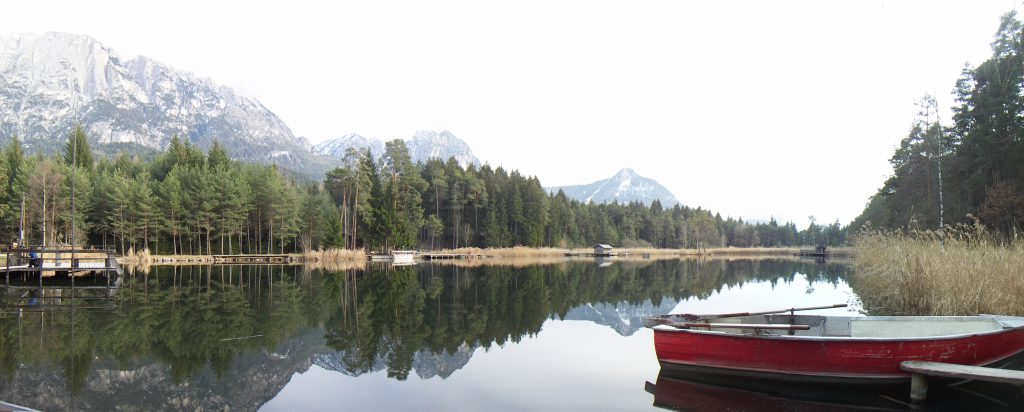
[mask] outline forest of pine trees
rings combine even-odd
[[[855,231],[869,223],[876,228],[922,230],[958,223],[973,223],[971,216],[1010,239],[1024,226],[1024,48],[1022,24],[1014,11],[1003,16],[992,46],[993,55],[977,67],[966,66],[954,88],[953,124],[941,125],[938,119],[938,105],[933,97],[925,97],[920,104],[921,110],[910,131],[890,160],[895,172],[871,199],[863,213],[850,226]]]
[[[659,204],[583,204],[560,193],[548,194],[537,178],[488,166],[462,168],[454,159],[413,164],[404,140],[389,141],[380,159],[368,152],[349,150],[342,163],[328,173],[323,182],[309,182],[271,166],[232,161],[218,142],[207,153],[174,136],[166,151],[147,163],[130,155],[94,160],[81,127],[70,133],[63,157],[26,156],[16,135],[3,151],[0,178],[8,182],[6,191],[0,194],[0,240],[9,245],[18,240],[24,208],[26,244],[67,244],[75,221],[76,245],[94,245],[123,251],[148,249],[155,254],[285,253],[330,248],[362,248],[372,251],[406,248],[424,249],[527,246],[584,247],[599,243],[630,247],[689,248],[842,244],[846,236],[838,222],[825,226],[814,224],[800,232],[793,223],[750,223],[683,206],[664,208]],[[70,216],[71,178],[75,177],[75,217]],[[71,174],[73,157],[78,171]]]

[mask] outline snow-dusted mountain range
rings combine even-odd
[[[470,344],[463,342],[454,353],[441,352],[437,353],[423,349],[416,351],[413,356],[412,370],[420,379],[428,379],[438,376],[442,379],[446,379],[469,363],[479,344]],[[386,356],[377,356],[374,363],[368,370],[354,370],[349,367],[349,362],[357,362],[357,354],[351,352],[330,350],[325,350],[313,356],[312,363],[324,369],[337,372],[351,376],[359,376],[366,373],[373,373],[387,369]],[[394,344],[386,339],[382,343],[383,347],[390,348]]]
[[[671,207],[680,203],[670,191],[653,179],[640,176],[629,168],[624,168],[610,178],[583,185],[552,187],[546,188],[552,193],[562,190],[568,197],[586,203],[609,203],[616,202],[621,203],[639,202],[649,205],[655,200],[659,200],[663,207]]]
[[[444,130],[442,131],[418,131],[406,142],[413,162],[425,162],[430,159],[437,159],[446,160],[454,156],[458,163],[464,167],[471,165],[479,166],[480,162],[466,142],[456,137],[450,131]],[[375,156],[379,156],[383,153],[385,145],[384,141],[377,139],[369,138],[353,133],[334,139],[328,140],[314,146],[313,151],[318,154],[337,160],[342,159],[349,148],[355,148],[361,152],[369,148]]]
[[[60,149],[74,123],[83,124],[95,151],[110,153],[124,151],[146,152],[164,149],[174,134],[207,150],[215,139],[220,141],[234,158],[263,162],[272,161],[284,167],[306,171],[326,171],[327,162],[312,155],[309,144],[305,139],[296,137],[284,122],[257,100],[239,95],[229,88],[142,56],[124,60],[113,50],[88,36],[51,32],[40,34],[0,34],[0,137],[6,140],[15,134],[21,137],[27,148],[49,153]]]
[[[151,153],[165,149],[174,134],[207,151],[215,140],[223,144],[232,158],[261,163],[271,162],[318,180],[343,157],[347,148],[371,149],[377,155],[383,154],[384,142],[352,134],[313,146],[304,138],[296,136],[280,118],[256,99],[239,95],[232,89],[143,56],[124,60],[113,50],[89,36],[51,32],[40,34],[0,34],[0,144],[17,134],[30,152],[54,153],[62,148],[68,134],[76,123],[83,125],[94,151],[111,154],[127,151],[133,153]],[[419,131],[407,142],[413,161],[454,157],[464,166],[481,164],[466,143],[447,131]]]
[[[143,56],[124,60],[115,51],[89,36],[49,32],[41,34],[0,34],[0,145],[18,135],[30,153],[39,152],[50,154],[60,151],[75,123],[84,127],[95,152],[111,154],[123,152],[146,154],[164,150],[175,135],[207,151],[215,140],[223,144],[232,158],[261,163],[273,163],[317,180],[329,169],[340,163],[348,148],[369,149],[378,156],[384,152],[384,141],[351,134],[313,146],[304,138],[296,136],[280,118],[256,99],[239,95],[232,89]],[[638,176],[631,169],[623,169],[615,177],[586,185],[561,187],[567,195],[585,202],[638,201],[649,203],[658,198],[665,207],[678,203],[674,196],[653,180]],[[464,167],[481,164],[467,143],[446,131],[419,131],[406,141],[413,161],[454,158]]]

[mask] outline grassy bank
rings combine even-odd
[[[982,313],[1016,315],[1024,315],[1024,247],[1019,243],[1008,246],[978,226],[962,226],[939,232],[928,232],[908,234],[875,232],[860,234],[855,241],[856,256],[853,283],[867,310],[873,314],[944,315],[970,315]]]

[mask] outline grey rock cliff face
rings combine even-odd
[[[101,152],[129,151],[144,152],[165,149],[174,134],[207,150],[215,139],[223,144],[233,158],[259,162],[274,162],[284,167],[312,173],[326,168],[326,161],[314,157],[307,141],[294,135],[284,122],[257,100],[239,95],[229,88],[142,56],[123,61],[113,50],[88,36],[52,32],[41,34],[0,35],[0,138],[6,140],[16,133],[30,150],[51,153],[62,148],[68,133],[77,122],[84,127],[95,150]]]

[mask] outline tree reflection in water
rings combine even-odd
[[[673,302],[692,297],[704,298],[721,289],[754,281],[791,282],[798,276],[838,284],[851,270],[847,264],[822,264],[793,260],[667,260],[617,263],[606,268],[584,262],[522,267],[500,266],[466,267],[424,264],[401,267],[377,266],[332,273],[307,271],[295,266],[157,266],[152,273],[127,275],[109,310],[70,310],[71,300],[63,299],[59,310],[34,311],[4,307],[0,322],[0,396],[14,389],[23,370],[59,370],[66,391],[74,396],[86,387],[98,362],[118,370],[131,370],[155,363],[165,366],[173,382],[184,383],[209,369],[218,379],[233,367],[238,357],[248,353],[274,353],[284,344],[310,330],[322,330],[324,351],[338,351],[346,373],[357,375],[377,370],[383,363],[389,377],[404,381],[413,369],[417,353],[454,354],[468,346],[489,349],[539,333],[545,320],[565,317],[570,310],[584,305],[602,303],[659,306],[664,299]],[[85,296],[88,291],[76,291],[76,296]],[[4,298],[16,292],[4,290]]]

